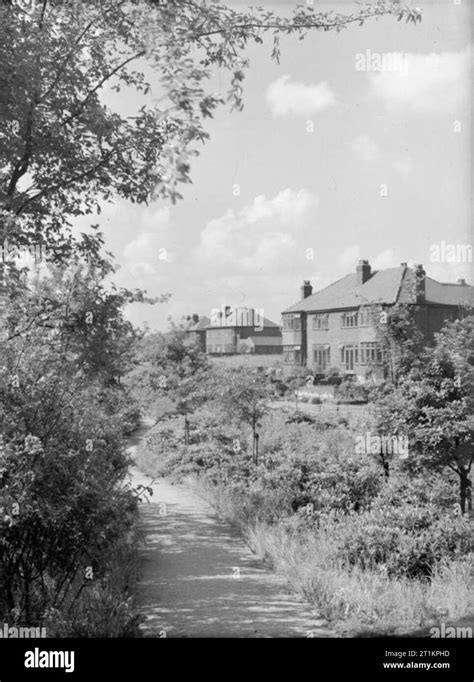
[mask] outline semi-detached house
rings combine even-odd
[[[474,305],[474,288],[459,279],[457,284],[441,283],[427,276],[421,264],[410,268],[403,262],[399,267],[372,271],[368,260],[360,260],[354,273],[349,274],[314,294],[310,282],[306,280],[301,288],[301,300],[283,311],[282,316],[284,362],[287,367],[304,366],[316,374],[323,375],[334,368],[341,375],[355,375],[362,380],[372,377],[380,380],[384,375],[382,351],[377,330],[380,326],[374,323],[374,314],[383,323],[383,316],[390,307],[398,303],[416,304],[415,320],[427,340],[432,339],[434,332],[439,331],[445,322],[464,316],[467,307]]]

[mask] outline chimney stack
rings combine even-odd
[[[417,304],[425,302],[426,292],[426,279],[426,273],[424,269],[422,264],[416,264],[414,268],[415,270],[415,290],[416,302]]]
[[[193,314],[192,319],[194,323],[198,323],[199,321],[199,315],[197,314]]]
[[[457,284],[460,285],[466,285],[466,282],[464,278],[460,278],[457,280]]]
[[[301,298],[304,299],[310,296],[311,296],[313,291],[312,286],[309,280],[304,280],[303,285],[301,288]]]
[[[357,282],[358,285],[362,285],[370,278],[371,274],[371,267],[368,260],[360,260],[356,268]]]

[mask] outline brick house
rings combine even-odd
[[[249,308],[233,308],[226,306],[221,309],[216,309],[211,312],[211,319],[206,329],[206,352],[212,355],[218,355],[244,353],[267,354],[282,352],[282,334],[279,325],[265,318],[260,310]]]
[[[198,314],[194,314],[186,318],[186,331],[188,334],[190,339],[199,343],[200,348],[204,351],[206,350],[206,329],[210,323],[210,319],[208,317],[204,316],[200,318]]]
[[[421,264],[410,269],[405,262],[395,268],[373,271],[367,260],[361,260],[354,271],[314,294],[310,282],[306,280],[301,288],[301,300],[282,312],[284,364],[288,367],[303,366],[322,376],[331,369],[338,370],[340,375],[356,375],[362,382],[370,377],[380,380],[384,375],[383,357],[373,319],[374,314],[383,315],[386,309],[398,303],[417,304],[416,322],[428,341],[432,339],[434,332],[439,331],[446,321],[462,316],[463,306],[474,306],[474,288],[459,279],[457,284],[441,283],[427,276]]]

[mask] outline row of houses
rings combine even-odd
[[[211,313],[211,318],[188,317],[187,330],[210,355],[245,353],[283,353],[283,363],[289,368],[306,367],[315,374],[324,374],[334,369],[341,375],[355,375],[362,381],[370,378],[381,378],[384,373],[384,361],[380,340],[380,331],[391,307],[399,303],[415,305],[415,322],[427,341],[448,321],[462,317],[466,309],[474,306],[474,288],[461,279],[455,284],[441,283],[427,276],[422,264],[412,268],[403,263],[398,267],[373,271],[368,260],[361,260],[353,272],[314,293],[310,281],[304,281],[298,301],[283,311],[281,325],[268,320],[256,309],[224,307]]]
[[[199,343],[202,349],[212,356],[227,355],[248,353],[259,354],[282,354],[282,335],[280,326],[264,317],[259,310],[251,308],[233,308],[227,306],[220,310],[212,311],[211,318],[205,317],[200,318],[197,314],[188,317],[185,324],[190,338]]]

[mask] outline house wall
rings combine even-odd
[[[313,329],[313,318],[315,313],[301,313],[301,331],[289,330],[283,330],[283,347],[295,346],[301,348],[301,362],[293,364],[303,366],[314,372],[318,372],[318,365],[314,357],[315,346],[322,347],[329,346],[329,360],[325,369],[336,368],[342,374],[354,374],[364,381],[370,374],[378,379],[383,378],[384,371],[381,363],[377,362],[369,364],[362,362],[361,344],[367,342],[377,343],[377,332],[373,326],[342,327],[342,313],[356,312],[358,308],[353,308],[323,313],[328,315],[328,329]],[[427,341],[432,341],[434,333],[440,330],[447,320],[452,320],[460,317],[460,309],[456,306],[428,305],[420,305],[415,317],[418,326],[424,335]],[[343,363],[341,357],[341,345],[345,347],[354,346],[354,366],[352,371],[348,371],[346,366],[345,357]]]
[[[217,328],[206,330],[206,353],[229,353],[236,352],[236,336],[233,328]]]
[[[201,349],[204,350],[206,349],[206,335],[205,330],[196,330],[198,331],[194,331],[188,332],[191,340],[198,343]]]
[[[267,355],[282,354],[282,346],[278,344],[279,345],[264,346],[260,346],[256,344],[253,353],[261,355]]]
[[[344,311],[335,311],[328,313],[328,329],[313,329],[313,314],[308,314],[307,325],[307,357],[306,366],[313,371],[317,371],[317,364],[315,363],[313,350],[315,346],[324,346],[329,344],[330,357],[328,367],[338,369],[342,375],[346,372],[345,365],[341,361],[341,344],[345,347],[353,345],[357,347],[357,357],[354,357],[354,374],[363,378],[369,371],[379,376],[382,372],[380,366],[363,364],[360,349],[360,342],[377,342],[376,330],[371,326],[342,327],[342,312],[352,312],[348,309]],[[355,312],[358,309],[351,309]]]
[[[255,326],[240,326],[238,327],[214,327],[206,329],[206,351],[209,353],[234,353],[238,351],[238,346],[239,342],[252,336],[257,338],[259,334],[263,337],[270,336],[277,338],[281,338],[281,333],[279,327],[265,327],[261,330],[256,331]],[[276,352],[274,347],[271,352]],[[275,347],[278,347],[278,342]]]
[[[460,311],[457,306],[425,305],[421,305],[414,316],[418,327],[422,332],[427,340],[432,341],[434,337],[434,333],[438,332],[448,320],[454,320],[461,317]]]

